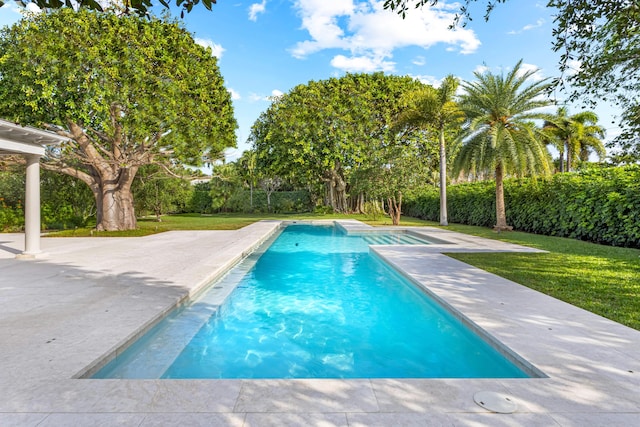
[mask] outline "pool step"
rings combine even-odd
[[[418,238],[408,234],[400,233],[394,233],[390,234],[381,234],[363,235],[363,239],[370,245],[405,245],[422,244],[426,244],[426,242]]]

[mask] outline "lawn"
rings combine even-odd
[[[544,254],[501,253],[453,254],[449,256],[483,269],[636,329],[640,331],[640,250],[605,246],[569,239],[516,232],[496,233],[486,228],[451,224],[447,229],[474,235],[528,246],[549,251]],[[140,236],[171,230],[237,229],[262,219],[291,219],[292,215],[236,214],[218,214],[211,216],[190,214],[165,216],[160,223],[150,218],[143,218],[138,221],[138,231],[93,233],[90,229],[67,230],[59,233],[52,233],[52,236],[87,236],[91,235],[110,236]],[[299,219],[337,219],[344,218],[357,219],[372,225],[392,225],[388,217],[373,218],[363,215],[306,214],[294,216]],[[405,226],[437,226],[432,222],[403,217],[401,224]]]
[[[640,250],[606,246],[564,238],[537,235],[519,232],[496,233],[489,229],[479,227],[452,225],[448,229],[479,236],[528,246],[549,251],[545,254],[501,253],[471,253],[449,254],[449,256],[493,273],[633,328],[640,331]]]
[[[278,219],[283,220],[295,218],[305,220],[356,219],[376,226],[391,225],[391,219],[385,215],[374,218],[365,215],[315,214],[310,213],[293,215],[287,214],[241,214],[237,213],[227,214],[222,213],[213,215],[187,214],[163,216],[161,222],[156,221],[155,217],[138,218],[138,229],[129,231],[97,232],[91,228],[81,228],[47,233],[48,237],[87,237],[91,236],[114,237],[138,237],[171,230],[235,230],[264,219]],[[432,223],[413,218],[403,218],[402,225],[411,226],[431,225]]]

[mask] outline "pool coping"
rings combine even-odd
[[[12,260],[2,249],[19,250],[21,235],[0,235],[0,327],[0,425],[48,425],[102,423],[109,425],[277,425],[324,424],[328,425],[469,424],[518,425],[631,425],[640,421],[639,332],[447,257],[441,252],[510,251],[517,252],[534,250],[435,228],[409,227],[413,232],[423,233],[452,243],[421,246],[377,246],[372,249],[386,258],[550,377],[531,379],[432,380],[428,379],[320,380],[106,380],[71,379],[79,370],[144,328],[153,319],[194,292],[216,272],[228,267],[228,261],[242,255],[280,225],[277,221],[256,224],[237,231],[219,232],[173,232],[141,238],[43,239],[43,246],[51,255],[34,261]],[[510,396],[518,404],[516,412],[508,415],[489,412],[472,401],[475,392],[488,390]],[[175,253],[162,252],[167,245],[177,248]],[[198,262],[193,271],[183,267]]]

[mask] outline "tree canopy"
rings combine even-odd
[[[106,2],[98,0],[16,0],[16,3],[24,7],[28,4],[34,4],[42,9],[57,9],[65,7],[68,8],[94,10],[103,12],[106,8],[105,3],[118,9],[121,13],[128,14],[132,13],[142,16],[146,16],[150,14],[150,9],[155,5],[153,0],[125,0],[110,2]],[[175,5],[182,8],[181,16],[184,16],[184,12],[190,12],[201,0],[176,0]],[[202,0],[202,4],[207,10],[212,10],[212,5],[217,3],[217,0]],[[158,0],[159,3],[166,8],[170,7],[171,1],[163,0]],[[0,0],[0,7],[4,6],[5,0]]]
[[[346,198],[351,173],[368,162],[373,152],[392,142],[395,136],[391,126],[402,108],[401,98],[403,93],[421,86],[421,83],[411,78],[374,73],[370,74],[348,74],[340,78],[333,78],[297,86],[288,93],[273,100],[272,104],[253,125],[250,139],[256,150],[258,167],[302,187],[308,186],[311,191],[317,193],[325,189],[329,205],[337,211],[349,211]]]
[[[431,6],[435,6],[438,2],[438,0],[385,0],[383,5],[384,9],[388,9],[396,12],[404,18],[412,5],[415,9],[420,8],[426,5]],[[452,26],[455,25],[461,21],[465,24],[467,20],[472,20],[472,16],[469,10],[470,5],[477,2],[479,0],[465,0],[463,4],[455,4],[460,7],[459,11],[456,15],[454,22],[452,22]],[[484,17],[486,21],[489,18],[490,14],[497,4],[506,2],[508,0],[482,0],[486,2],[486,11]]]
[[[604,100],[618,105],[622,111],[620,119],[623,127],[621,135],[613,142],[620,145],[624,152],[640,159],[640,3],[636,0],[548,0],[547,7],[554,9],[554,24],[553,35],[555,39],[551,49],[561,53],[559,68],[564,78],[557,81],[563,87],[565,82],[569,84],[570,99],[593,105],[599,100]],[[435,6],[439,0],[385,0],[384,7],[405,16],[411,7]],[[465,0],[461,5],[454,25],[462,20],[463,24],[472,18],[468,7],[479,0]],[[500,3],[506,3],[507,0],[482,0],[486,7],[485,19],[489,19],[491,11]]]
[[[583,101],[593,107],[597,104],[596,100],[605,100],[620,107],[622,112],[621,117],[622,133],[616,140],[624,152],[634,155],[636,159],[640,159],[640,3],[632,0],[623,0],[593,1],[583,0],[570,2],[553,0],[548,5],[558,8],[561,12],[556,19],[554,50],[562,52],[560,68],[567,76],[567,82],[574,88],[570,99]]]
[[[587,160],[591,151],[594,151],[601,160],[606,155],[605,148],[601,140],[604,137],[605,131],[601,126],[597,125],[598,117],[593,111],[582,111],[569,117],[567,107],[560,107],[555,115],[549,117],[544,123],[544,129],[550,136],[550,143],[555,146],[559,153],[559,172],[571,171],[578,158],[583,161]],[[566,168],[564,161],[564,154],[566,154]]]
[[[112,14],[80,10],[62,9],[55,12],[31,16],[0,32],[0,116],[24,124],[42,125],[70,138],[69,143],[48,154],[42,165],[76,177],[90,186],[96,198],[98,229],[126,229],[136,227],[130,186],[140,166],[148,164],[168,167],[174,163],[200,165],[209,158],[216,158],[222,149],[235,145],[235,121],[230,97],[211,51],[195,43],[191,35],[177,23],[153,18],[119,17]]]

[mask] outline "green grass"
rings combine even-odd
[[[473,253],[447,254],[451,257],[483,269],[526,286],[638,330],[640,330],[640,250],[606,246],[564,238],[537,235],[519,232],[496,233],[489,229],[479,227],[452,225],[448,229],[479,236],[528,246],[549,251],[544,254],[504,253]]]
[[[590,311],[631,327],[640,330],[640,250],[605,246],[569,239],[537,235],[519,232],[496,233],[486,228],[451,224],[447,229],[492,239],[524,245],[549,251],[543,254],[502,253],[448,254],[452,257]],[[234,230],[263,219],[339,219],[344,218],[357,219],[372,225],[391,225],[389,217],[379,217],[375,220],[364,215],[311,214],[291,215],[237,214],[219,214],[211,216],[190,214],[164,216],[161,223],[151,218],[139,219],[137,230],[122,232],[93,232],[89,229],[68,230],[50,234],[54,236],[111,236],[142,236],[170,230]],[[436,223],[403,217],[401,222],[402,226],[435,226]]]
[[[208,215],[192,214],[170,215],[163,216],[161,222],[157,222],[155,217],[143,218],[138,219],[138,226],[137,230],[98,232],[91,228],[82,228],[47,233],[48,237],[87,237],[91,236],[112,237],[138,237],[173,230],[235,230],[264,219],[276,219],[285,220],[290,219],[313,220],[356,219],[376,226],[391,225],[390,218],[382,216],[375,219],[365,215],[321,214],[237,214],[222,214]],[[428,225],[433,223],[413,218],[403,218],[401,224],[405,226]]]

